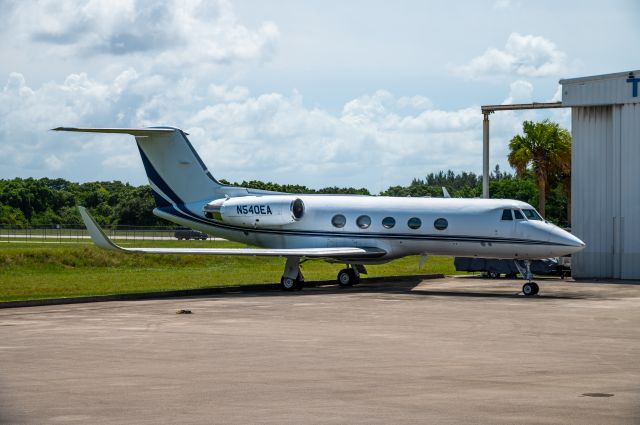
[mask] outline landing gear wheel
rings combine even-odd
[[[283,290],[288,291],[292,291],[296,289],[296,285],[297,281],[291,278],[282,276],[281,281],[281,286]]]
[[[522,291],[525,296],[532,296],[536,295],[539,291],[539,289],[538,285],[534,282],[528,282],[528,283],[523,284]]]
[[[359,278],[353,269],[343,269],[338,273],[337,280],[338,284],[342,287],[346,287],[355,285],[359,282]]]
[[[493,271],[489,271],[487,274],[488,277],[492,279],[496,279],[500,278],[500,273]]]
[[[304,285],[304,279],[299,276],[297,279],[294,279],[287,277],[282,276],[281,281],[281,288],[286,291],[290,291],[299,290],[303,289]]]

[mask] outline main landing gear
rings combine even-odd
[[[530,260],[524,260],[524,267],[520,264],[518,260],[514,260],[514,262],[519,271],[521,275],[527,282],[522,286],[522,291],[525,296],[533,296],[539,293],[539,287],[536,283],[532,281],[533,276],[530,270]]]
[[[352,264],[347,266],[347,268],[343,269],[338,273],[337,280],[339,287],[347,287],[351,286],[356,285],[360,282],[360,274],[367,274],[366,268],[360,264]]]
[[[287,259],[284,272],[280,282],[282,290],[288,291],[301,290],[304,286],[304,277],[300,269],[300,257],[287,257]]]
[[[301,290],[304,286],[304,277],[300,268],[300,257],[287,257],[285,269],[280,281],[281,289],[287,291]],[[355,285],[359,283],[361,274],[367,274],[366,268],[360,264],[348,264],[347,267],[339,272],[337,277],[337,281],[340,287],[347,287]]]

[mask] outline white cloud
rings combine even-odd
[[[421,96],[415,95],[417,96],[408,96],[400,97],[397,101],[397,106],[401,108],[412,108],[418,110],[430,109],[433,107],[433,103],[427,97]]]
[[[478,79],[511,76],[540,77],[557,76],[566,70],[566,55],[556,47],[554,43],[540,36],[528,35],[523,35],[514,32],[510,34],[503,50],[492,47],[486,50],[485,53],[472,59],[469,63],[455,68],[458,74],[469,79]]]
[[[53,171],[57,171],[61,169],[63,167],[64,163],[63,161],[58,158],[55,154],[49,154],[45,159],[45,163],[49,169]]]
[[[211,97],[222,102],[226,102],[241,101],[246,99],[249,95],[249,90],[245,87],[238,86],[230,87],[223,85],[219,85],[211,84],[208,89],[208,92]]]
[[[36,46],[37,56],[61,59],[74,71],[41,74],[40,79],[29,70],[10,73],[0,91],[0,168],[3,177],[24,176],[59,176],[77,180],[122,179],[143,184],[144,174],[135,145],[129,136],[54,133],[47,130],[59,126],[130,126],[171,125],[185,129],[216,177],[233,180],[258,179],[314,186],[343,185],[366,186],[375,191],[442,169],[477,170],[481,163],[482,116],[478,106],[439,107],[423,94],[396,96],[392,90],[371,90],[331,108],[306,104],[302,94],[292,87],[288,93],[275,92],[270,84],[281,85],[277,80],[252,85],[264,88],[253,94],[237,75],[263,70],[261,62],[271,58],[280,36],[276,25],[265,21],[252,29],[238,21],[230,4],[224,1],[173,0],[165,3],[125,0],[111,2],[74,0],[69,2],[15,2],[4,35],[21,38],[26,48]],[[484,59],[488,64],[479,70],[494,73],[499,66],[503,75],[518,75],[530,66],[539,72],[552,56],[543,38],[512,34],[504,50],[495,49]],[[498,144],[518,132],[523,114],[509,113],[492,117],[492,155],[504,153]],[[505,101],[516,102],[530,100],[533,87],[523,76],[515,77]],[[98,65],[85,69],[81,59]]]
[[[263,22],[257,30],[251,30],[237,21],[232,6],[225,0],[210,1],[192,0],[186,1],[174,0],[159,2],[151,0],[124,0],[116,1],[88,0],[71,0],[63,2],[52,0],[43,0],[38,2],[16,2],[13,17],[8,23],[12,33],[21,34],[22,43],[41,43],[50,47],[49,54],[71,58],[98,55],[123,56],[130,55],[147,56],[146,63],[167,69],[189,65],[224,65],[239,61],[264,60],[271,58],[279,38],[279,29],[273,22]]]
[[[333,185],[365,186],[377,192],[393,184],[405,184],[413,178],[444,169],[478,170],[481,160],[482,117],[478,105],[450,111],[435,108],[425,96],[398,97],[383,89],[348,101],[339,113],[305,105],[302,95],[295,91],[288,95],[277,93],[253,94],[244,86],[207,85],[186,78],[160,92],[147,88],[156,86],[159,77],[145,77],[133,69],[125,69],[109,82],[99,82],[84,74],[71,74],[60,84],[49,82],[38,88],[30,87],[21,74],[12,74],[0,95],[0,136],[3,153],[0,166],[7,174],[62,175],[77,180],[116,179],[132,173],[143,182],[143,172],[135,145],[128,136],[53,133],[46,130],[60,125],[97,126],[127,126],[174,125],[190,132],[192,141],[216,177],[237,181],[255,179],[304,184],[314,187]],[[503,113],[492,119],[492,155],[506,155],[500,145],[519,131],[523,114]],[[525,81],[514,81],[507,99],[518,101],[530,96],[533,86]]]
[[[118,115],[125,116],[132,100],[127,89],[139,78],[134,69],[127,69],[118,75],[109,83],[103,83],[93,80],[83,73],[70,75],[60,84],[52,82],[44,84],[39,88],[30,88],[22,74],[12,73],[0,94],[0,137],[3,147],[3,154],[0,158],[0,166],[10,175],[40,175],[65,170],[73,166],[82,167],[82,160],[90,153],[98,157],[122,152],[118,148],[107,143],[79,143],[79,139],[71,137],[57,137],[47,130],[61,125],[72,126],[76,125],[97,126],[132,125],[131,120],[117,119]],[[83,140],[93,140],[89,137]]]
[[[518,80],[510,83],[510,90],[508,96],[502,104],[532,103],[533,86],[530,82],[522,80]]]

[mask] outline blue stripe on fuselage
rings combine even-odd
[[[482,242],[518,244],[553,245],[561,245],[545,241],[523,239],[503,238],[457,235],[439,235],[413,234],[357,233],[335,232],[304,230],[259,229],[255,228],[247,228],[225,224],[199,217],[182,204],[179,212],[174,206],[168,209],[163,208],[162,211],[170,215],[186,220],[209,226],[232,231],[293,236],[360,239],[398,239],[421,240],[437,241]]]

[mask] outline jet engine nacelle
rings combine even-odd
[[[280,226],[294,223],[303,217],[305,210],[303,201],[298,197],[286,195],[276,195],[272,196],[249,196],[214,200],[206,205],[203,210],[207,218],[229,224],[246,227]]]

